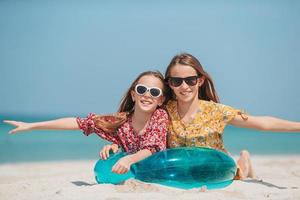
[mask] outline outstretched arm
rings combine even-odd
[[[79,127],[77,123],[76,118],[62,118],[60,119],[59,119],[48,121],[37,122],[29,123],[18,121],[5,120],[2,122],[15,126],[16,128],[8,132],[11,134],[17,133],[18,132],[22,132],[34,130],[79,130]]]
[[[229,124],[240,127],[244,128],[248,128],[255,129],[263,131],[282,132],[300,132],[300,122],[297,122],[285,120],[273,117],[265,116],[247,116],[247,120],[245,117],[244,120],[241,116],[237,115],[233,120],[229,122]]]

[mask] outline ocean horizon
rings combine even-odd
[[[7,132],[14,127],[3,123],[3,119],[17,120],[21,120],[29,122],[48,120],[66,116],[5,116],[1,115],[0,132],[0,163],[37,162],[42,161],[65,160],[97,160],[99,150],[108,142],[102,139],[95,134],[88,136],[83,135],[81,131],[34,131],[15,134],[10,134]],[[235,127],[228,125],[224,132],[224,141],[226,149],[233,155],[238,155],[241,150],[246,149],[253,155],[300,155],[300,134],[290,133],[281,133],[261,132],[256,130],[244,129]]]

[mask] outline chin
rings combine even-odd
[[[186,103],[190,102],[194,102],[192,101],[196,98],[193,96],[187,96],[183,97],[177,98],[179,100]]]
[[[147,113],[151,113],[155,111],[156,108],[141,108],[141,110]]]
[[[150,106],[152,107],[142,106],[141,104],[140,109],[142,111],[148,113],[154,112],[156,108],[157,107]]]

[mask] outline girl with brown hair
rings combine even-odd
[[[289,132],[300,132],[300,122],[293,122],[272,117],[262,116],[250,116],[240,110],[221,104],[215,89],[214,84],[210,76],[203,68],[197,58],[187,53],[183,53],[175,56],[171,61],[166,70],[165,74],[166,80],[168,84],[167,89],[167,109],[170,119],[169,132],[167,142],[169,148],[184,146],[190,146],[207,147],[219,150],[228,153],[223,144],[223,132],[226,125],[228,124],[245,128],[250,128],[264,131]],[[244,179],[248,177],[255,178],[255,174],[251,165],[250,154],[245,149],[240,153],[240,157],[237,162],[238,168],[237,179]]]
[[[85,135],[89,135],[94,132],[102,138],[112,142],[112,144],[104,147],[100,153],[101,159],[108,159],[110,151],[116,152],[120,146],[128,155],[119,159],[117,163],[112,167],[112,171],[120,174],[125,173],[129,170],[131,165],[149,156],[158,151],[163,151],[166,147],[166,137],[168,126],[168,116],[165,110],[159,108],[163,103],[165,90],[164,79],[161,73],[154,71],[148,71],[139,75],[131,85],[126,94],[122,100],[117,114],[104,116],[91,113],[85,118],[63,118],[49,121],[30,123],[6,120],[4,122],[17,127],[9,132],[13,134],[19,132],[35,130],[76,130],[81,129]]]

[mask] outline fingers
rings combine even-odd
[[[15,129],[10,130],[9,133],[10,134],[14,134],[18,132],[20,132],[29,131],[30,129],[30,127],[28,123],[25,123],[20,121],[4,120],[3,122],[7,124],[9,124],[15,126]]]
[[[128,172],[129,169],[128,168],[117,163],[112,167],[112,172],[119,174],[124,174],[124,173]]]
[[[112,149],[113,153],[116,153],[118,151],[118,147],[113,147]]]
[[[103,147],[99,154],[99,155],[102,160],[106,160],[108,157],[106,155],[106,147]]]
[[[104,160],[107,160],[105,159],[109,158],[109,153],[111,149],[113,150],[114,154],[115,152],[112,148],[112,145],[105,145],[99,153],[100,158]]]
[[[99,152],[99,157],[103,160],[104,160],[103,149]]]
[[[109,152],[111,148],[110,144],[109,146],[106,147],[105,152],[105,158],[106,160],[109,156]]]
[[[14,129],[10,131],[9,130],[9,134],[14,134],[18,132],[20,130],[17,128],[15,129]]]
[[[14,125],[12,126],[18,127],[14,129],[10,131],[9,130],[9,134],[14,134],[18,132],[19,131],[20,131],[19,127],[17,126],[19,126],[19,122],[10,120],[4,120],[3,122],[7,124]]]
[[[19,122],[10,120],[5,120],[2,122],[15,126],[17,126],[17,123]]]
[[[116,164],[112,167],[112,172],[119,174],[123,174],[127,172],[128,172],[128,171],[130,168],[130,164],[128,164],[127,157],[122,157],[124,158],[119,159]]]

